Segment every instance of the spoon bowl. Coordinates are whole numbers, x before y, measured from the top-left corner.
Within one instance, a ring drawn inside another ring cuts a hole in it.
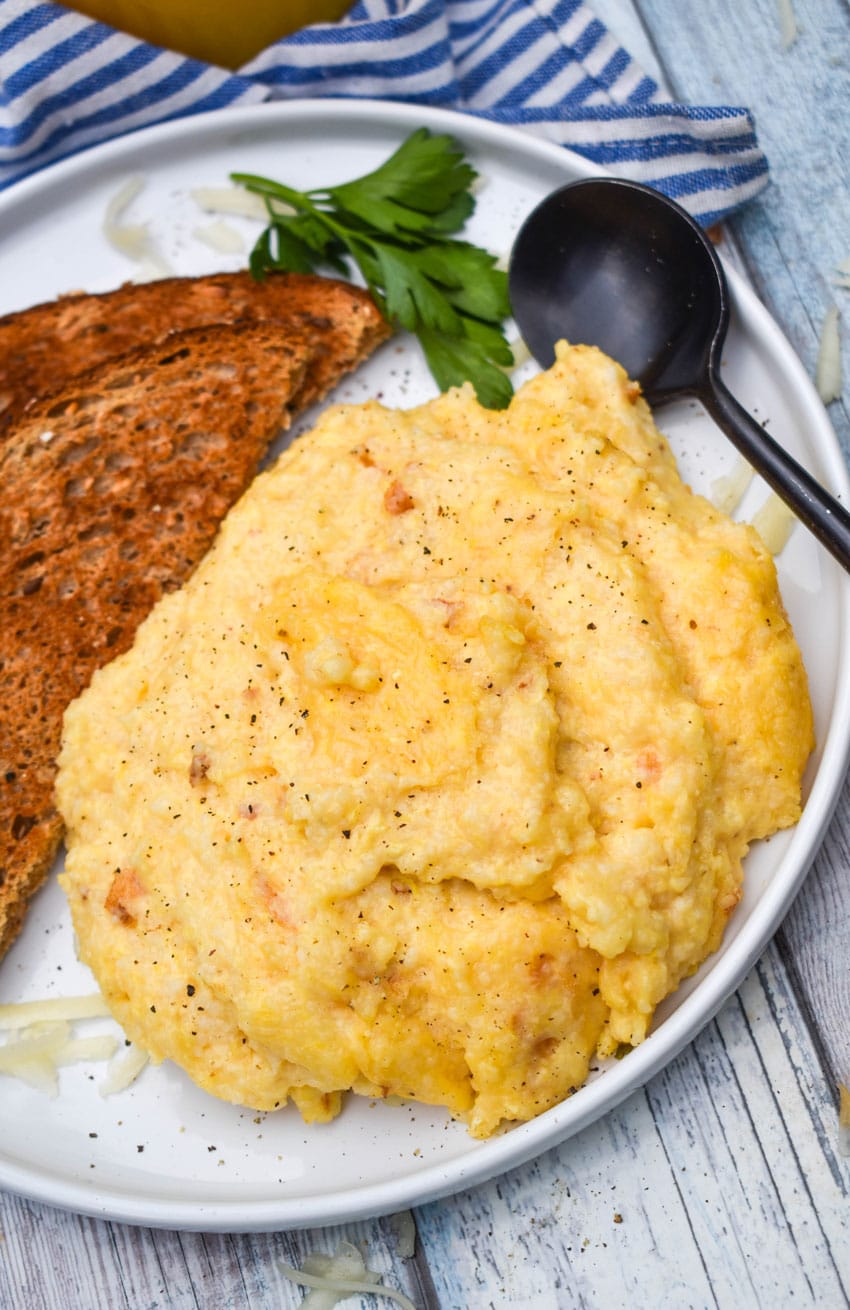
[[[720,376],[720,358],[729,323],[729,294],[723,267],[706,233],[680,205],[647,186],[620,179],[603,177],[572,182],[549,195],[527,218],[515,240],[509,267],[509,288],[515,322],[531,353],[544,368],[552,364],[557,340],[599,346],[640,383],[648,403],[656,407],[684,395],[695,396],[746,458],[846,570],[850,571],[850,514],[755,421],[728,391]]]

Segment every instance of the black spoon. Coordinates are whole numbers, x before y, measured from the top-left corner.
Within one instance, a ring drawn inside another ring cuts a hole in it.
[[[737,403],[719,376],[720,357],[729,322],[729,295],[724,271],[707,235],[683,208],[653,189],[621,179],[598,178],[572,182],[548,196],[527,218],[515,240],[509,267],[510,296],[516,324],[533,357],[546,368],[553,362],[555,341],[596,345],[620,363],[641,385],[648,402],[655,407],[683,395],[695,396],[748,461],[846,570],[850,571],[850,514]]]

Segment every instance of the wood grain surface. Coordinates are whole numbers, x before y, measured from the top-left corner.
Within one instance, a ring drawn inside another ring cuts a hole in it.
[[[770,0],[746,0],[738,4],[709,3],[689,7],[687,40],[682,39],[681,7],[673,0],[650,0],[640,6],[675,94],[691,101],[735,100],[752,107],[761,141],[770,162],[771,185],[729,225],[755,290],[780,324],[810,373],[814,375],[822,324],[830,304],[842,312],[844,377],[850,377],[850,291],[835,285],[837,267],[850,257],[850,24],[845,0],[793,0],[798,37],[786,50],[778,43],[778,6]],[[850,872],[846,791],[813,872],[778,935],[777,946],[814,1032],[824,1073],[831,1086],[850,1080]],[[845,454],[850,454],[850,411],[845,397],[830,406],[830,416]]]
[[[493,1182],[414,1211],[417,1239],[413,1257],[399,1251],[399,1222],[393,1217],[340,1228],[278,1234],[216,1235],[148,1230],[83,1218],[8,1195],[0,1197],[0,1307],[4,1310],[279,1310],[300,1305],[303,1293],[280,1273],[279,1261],[297,1265],[308,1252],[334,1250],[342,1239],[362,1245],[370,1265],[424,1310],[682,1308],[838,1308],[850,1304],[850,1159],[837,1153],[837,1081],[850,1081],[850,792],[846,787],[814,868],[780,931],[738,992],[690,1046],[660,1074],[605,1118],[543,1157]],[[683,101],[750,105],[771,166],[771,186],[730,225],[729,248],[812,372],[824,313],[833,301],[843,313],[844,377],[850,377],[850,292],[833,285],[836,266],[850,255],[850,12],[846,0],[792,0],[799,35],[790,47],[782,47],[778,0],[598,0],[593,6],[631,51]],[[846,452],[850,453],[847,391],[829,412]],[[353,1295],[344,1305],[365,1310],[379,1304],[374,1298]]]

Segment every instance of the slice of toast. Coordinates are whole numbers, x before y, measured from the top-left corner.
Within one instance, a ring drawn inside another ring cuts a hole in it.
[[[180,585],[206,552],[224,515],[251,480],[266,449],[316,382],[305,382],[324,343],[321,336],[266,322],[194,328],[95,368],[28,411],[0,445],[0,949],[4,953],[20,929],[29,899],[48,874],[62,839],[62,825],[52,799],[63,712],[100,666],[131,645],[136,627],[163,593]]]
[[[63,389],[73,377],[98,364],[184,329],[249,319],[275,319],[290,331],[312,334],[317,344],[308,366],[296,407],[303,408],[325,395],[343,371],[353,366],[390,333],[370,295],[361,289],[335,279],[296,273],[271,274],[260,283],[246,271],[193,278],[171,278],[139,285],[129,284],[99,295],[71,294],[0,318],[0,434],[10,429],[25,410],[41,396]]]

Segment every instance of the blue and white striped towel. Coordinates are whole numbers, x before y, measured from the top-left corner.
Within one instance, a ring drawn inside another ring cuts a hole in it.
[[[724,217],[763,188],[768,172],[748,110],[733,106],[686,106],[670,102],[581,0],[359,0],[342,23],[316,25],[273,44],[235,74],[152,46],[54,4],[30,0],[0,0],[0,188],[65,155],[142,126],[233,104],[248,104],[279,97],[370,97],[455,108],[524,129],[575,151],[608,170],[654,185],[679,200],[707,225]]]

